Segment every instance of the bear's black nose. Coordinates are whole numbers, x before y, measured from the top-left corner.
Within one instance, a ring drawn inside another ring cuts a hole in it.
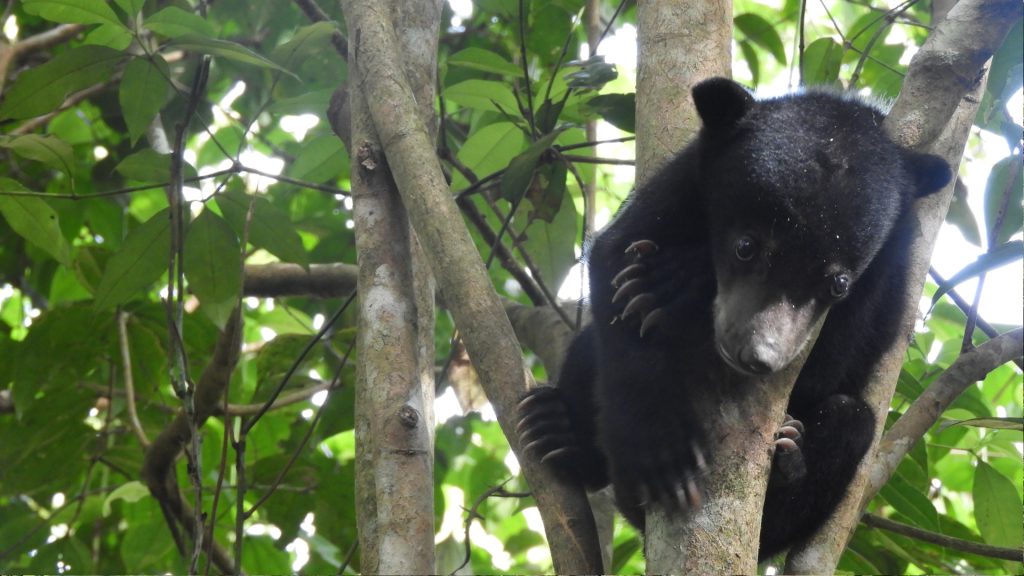
[[[771,365],[759,357],[754,348],[750,346],[746,346],[740,350],[738,360],[744,369],[753,374],[760,375],[764,375],[772,372]]]

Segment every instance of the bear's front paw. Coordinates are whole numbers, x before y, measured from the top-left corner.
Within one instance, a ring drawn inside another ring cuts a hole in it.
[[[580,450],[579,442],[573,429],[565,402],[557,388],[549,386],[539,386],[529,391],[517,405],[517,413],[518,419],[516,429],[523,450],[544,462],[556,466],[564,466],[577,457]]]
[[[657,262],[652,262],[652,258],[659,250],[659,246],[651,240],[639,240],[631,243],[624,252],[631,257],[631,262],[614,276],[611,283],[616,290],[612,298],[613,305],[623,302],[624,306],[618,317],[624,320],[630,320],[636,317],[640,325],[639,334],[642,338],[663,320],[665,312],[658,304],[657,298],[651,287],[650,265],[657,267]]]
[[[775,433],[774,450],[774,456],[772,466],[772,479],[783,485],[792,484],[802,479],[806,474],[806,466],[802,450],[804,435],[804,426],[800,421],[787,414],[784,422]]]
[[[616,495],[625,495],[637,505],[643,507],[658,505],[673,511],[698,508],[702,501],[700,477],[706,468],[706,462],[703,451],[696,441],[679,444],[664,443],[659,446],[650,445],[642,448],[638,445],[624,457],[618,458],[613,467],[613,479],[616,485]]]

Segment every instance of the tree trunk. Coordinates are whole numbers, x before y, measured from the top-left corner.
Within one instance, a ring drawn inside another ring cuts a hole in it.
[[[510,445],[517,455],[521,453],[515,429],[515,406],[533,379],[524,368],[519,346],[498,297],[465,226],[440,167],[434,145],[416,114],[414,93],[401,70],[401,54],[389,16],[374,3],[345,0],[343,6],[350,33],[350,76],[353,80],[353,91],[361,89],[409,218],[419,238],[445,301],[449,307]],[[524,475],[531,486],[545,525],[557,573],[601,572],[600,555],[592,516],[582,489],[561,484],[539,462],[520,457]]]
[[[359,303],[357,413],[357,497],[362,571],[368,573],[434,573],[433,446],[433,367],[434,283],[407,218],[361,90],[351,90],[351,139],[353,216],[359,260]],[[400,24],[396,33],[406,55],[404,71],[417,98],[420,119],[430,130],[435,124],[433,109],[438,31],[441,13],[440,0],[418,0],[414,2],[391,1],[391,20]]]
[[[756,573],[757,547],[761,513],[771,462],[773,434],[783,419],[787,398],[808,350],[786,370],[763,379],[744,379],[733,374],[709,372],[705,379],[709,384],[703,397],[693,399],[700,414],[708,415],[704,424],[709,437],[715,440],[715,458],[703,480],[705,502],[692,514],[667,513],[656,508],[648,511],[645,544],[648,574],[710,571],[725,573]],[[700,126],[689,91],[695,83],[713,76],[731,76],[732,4],[727,0],[666,0],[638,3],[637,146],[637,181],[644,181],[694,137]]]

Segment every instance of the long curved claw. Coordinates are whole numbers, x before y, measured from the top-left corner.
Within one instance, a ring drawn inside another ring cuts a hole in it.
[[[619,287],[612,298],[612,304],[616,303],[624,297],[628,296],[631,297],[636,295],[644,287],[644,283],[642,279],[633,279],[626,282]]]
[[[622,270],[612,279],[611,283],[613,287],[618,288],[628,280],[630,280],[646,272],[646,265],[635,263],[626,267]]]
[[[640,335],[642,339],[645,336],[653,329],[662,322],[666,314],[662,308],[655,308],[648,313],[643,319],[640,328]]]
[[[659,247],[655,242],[645,239],[632,242],[625,250],[625,253],[637,259],[657,252]]]
[[[626,318],[639,311],[649,311],[655,302],[655,297],[649,293],[643,293],[633,298],[627,305],[623,311],[621,317]]]

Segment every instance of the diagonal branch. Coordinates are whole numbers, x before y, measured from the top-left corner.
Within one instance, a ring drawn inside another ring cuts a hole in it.
[[[412,225],[419,238],[442,293],[448,303],[502,427],[515,453],[521,453],[513,422],[514,407],[532,379],[528,377],[515,336],[449,190],[432,143],[417,114],[414,97],[404,74],[394,30],[385,11],[375,3],[346,0],[343,5],[353,45],[348,53],[354,89],[362,90]],[[592,517],[582,488],[560,485],[550,473],[530,458],[520,458],[524,473],[537,498],[558,573],[601,572],[600,556]]]
[[[1024,329],[1019,328],[998,336],[963,354],[918,397],[883,437],[869,473],[868,486],[862,499],[862,506],[866,505],[888,480],[902,459],[937,421],[941,415],[964,390],[977,381],[982,379],[996,367],[1021,357],[1024,338]]]
[[[1021,16],[1022,6],[1018,0],[962,0],[951,11],[912,60],[900,95],[886,121],[886,129],[897,143],[919,150],[928,150],[942,156],[954,167],[959,164],[978,104],[985,74],[985,64],[1002,43],[1009,30]],[[952,183],[945,190],[919,201],[914,207],[918,230],[911,252],[905,292],[892,297],[905,299],[905,314],[899,331],[903,335],[881,360],[866,391],[866,400],[879,415],[887,412],[917,314],[917,306],[929,265],[936,235],[948,209],[953,189]],[[786,573],[832,573],[861,516],[861,496],[866,490],[872,459],[869,455],[861,465],[843,502],[823,528],[810,540],[794,548],[787,558]],[[883,422],[879,420],[875,438],[880,438]]]
[[[197,517],[194,510],[183,500],[175,472],[175,460],[192,438],[190,418],[183,412],[179,412],[172,422],[153,441],[145,453],[141,478],[158,501],[178,544],[179,551],[184,551],[184,543],[180,538],[179,524],[195,539],[197,535],[193,533]],[[217,341],[213,356],[201,375],[194,391],[195,411],[195,427],[199,429],[209,416],[217,411],[239,356],[242,328],[240,310],[236,308]],[[224,573],[236,573],[234,563],[213,540],[203,545],[215,563]]]

